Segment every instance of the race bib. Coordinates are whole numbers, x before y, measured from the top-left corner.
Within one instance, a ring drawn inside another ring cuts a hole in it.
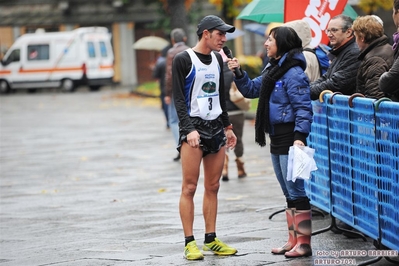
[[[197,96],[198,108],[199,106],[200,113],[200,117],[205,120],[213,120],[217,118],[221,113],[222,111],[219,100],[219,96],[220,95],[216,94],[215,95],[211,95]]]

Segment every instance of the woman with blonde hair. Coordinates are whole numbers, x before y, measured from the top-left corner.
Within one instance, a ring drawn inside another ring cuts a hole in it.
[[[385,97],[385,93],[379,88],[379,80],[382,74],[390,69],[393,63],[393,52],[392,47],[388,41],[388,37],[384,33],[384,28],[380,21],[371,15],[359,16],[354,22],[353,25],[354,34],[356,38],[356,42],[360,50],[359,59],[361,62],[357,73],[356,86],[356,91],[363,94],[365,97],[377,99]]]
[[[389,71],[384,73],[380,78],[379,83],[380,89],[384,92],[394,101],[399,102],[399,85],[398,87],[399,79],[399,0],[393,0],[393,12],[392,16],[394,23],[397,28],[397,32],[393,34],[393,39],[394,43],[393,45],[394,57],[393,55],[394,61],[393,65]]]

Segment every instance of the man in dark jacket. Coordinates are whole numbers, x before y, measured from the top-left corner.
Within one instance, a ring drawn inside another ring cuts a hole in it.
[[[350,95],[354,93],[356,89],[356,78],[357,72],[360,62],[358,59],[359,53],[359,49],[356,43],[352,28],[353,20],[349,17],[345,15],[338,15],[331,19],[326,30],[332,49],[328,55],[330,59],[331,63],[326,73],[317,80],[310,84],[311,92],[311,99],[314,100],[318,99],[321,92],[325,90],[330,90],[334,92],[340,92],[345,95]]]
[[[330,41],[331,49],[328,55],[330,59],[331,63],[326,73],[316,81],[310,84],[311,94],[311,99],[316,101],[323,90],[330,90],[334,92],[340,92],[345,95],[350,95],[356,92],[356,78],[358,69],[360,64],[359,58],[360,51],[354,37],[354,32],[352,28],[353,20],[349,17],[345,15],[338,15],[331,19],[326,30],[326,33]],[[334,228],[330,229],[335,233],[342,233],[342,229],[347,230],[343,233],[349,237],[357,237],[356,233],[353,236],[350,232],[353,228],[338,220],[337,219],[338,229]]]
[[[384,73],[380,78],[379,85],[382,91],[383,91],[394,101],[399,102],[399,85],[398,87],[399,79],[399,0],[394,0],[393,12],[392,17],[395,25],[398,31],[394,33],[393,38],[394,42],[393,46],[394,54],[394,62],[392,67],[389,71]]]
[[[160,87],[160,94],[161,106],[165,116],[166,122],[166,128],[170,128],[169,120],[168,109],[169,108],[167,102],[166,104],[164,99],[165,95],[165,81],[166,61],[166,53],[170,47],[168,44],[161,52],[161,54],[157,60],[152,73],[153,78],[154,78],[158,79]]]
[[[166,63],[165,86],[165,101],[169,107],[168,111],[169,119],[169,124],[173,135],[175,140],[176,148],[179,143],[179,128],[178,124],[179,122],[174,103],[172,99],[172,65],[173,59],[175,55],[189,48],[186,44],[187,39],[186,34],[184,30],[180,28],[172,29],[171,36],[171,40],[173,47],[168,50],[167,54]],[[176,161],[180,161],[180,153],[172,160]]]
[[[380,78],[379,83],[380,88],[386,93],[392,101],[394,101],[399,102],[399,85],[398,87],[399,79],[399,57],[398,55],[395,59],[395,60],[393,65],[389,71],[384,73]]]

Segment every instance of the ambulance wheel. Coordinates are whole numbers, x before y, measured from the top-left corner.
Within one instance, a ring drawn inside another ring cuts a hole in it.
[[[70,79],[64,79],[63,81],[62,79],[61,86],[61,90],[64,92],[73,92],[75,89],[74,82]]]
[[[7,82],[8,81],[2,80],[0,80],[0,92],[1,94],[5,94],[9,92],[9,86]]]

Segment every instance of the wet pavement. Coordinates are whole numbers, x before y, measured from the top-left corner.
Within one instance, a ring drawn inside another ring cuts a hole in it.
[[[52,91],[45,91],[32,94],[21,92],[0,96],[0,238],[0,266],[83,265],[257,265],[329,265],[327,259],[335,258],[334,265],[352,265],[373,258],[360,254],[343,257],[338,254],[342,251],[364,251],[375,250],[371,240],[353,239],[329,231],[312,237],[313,257],[293,259],[271,254],[270,249],[284,244],[287,237],[284,213],[279,213],[269,220],[269,215],[283,208],[285,202],[273,172],[268,148],[261,148],[254,143],[253,120],[246,120],[244,133],[246,178],[238,179],[233,159],[230,163],[230,181],[221,183],[217,224],[217,234],[220,239],[239,250],[237,255],[225,257],[205,253],[205,260],[196,262],[188,261],[183,258],[184,239],[178,209],[181,181],[181,164],[172,160],[176,155],[171,131],[167,130],[158,99],[132,96],[129,88],[109,87],[95,93],[84,90],[69,94]],[[195,199],[195,212],[194,233],[200,248],[204,238],[204,223],[201,212],[203,185],[202,174]],[[314,216],[313,231],[324,228],[331,224],[328,216]],[[388,265],[387,260],[383,259],[373,265]]]

